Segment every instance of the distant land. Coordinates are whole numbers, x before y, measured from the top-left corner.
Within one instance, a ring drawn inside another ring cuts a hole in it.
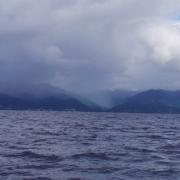
[[[116,112],[120,112],[139,113],[180,113],[180,91],[176,91],[156,90],[149,90],[137,94],[131,97],[126,98],[122,103],[110,109],[109,111]]]
[[[96,112],[107,112],[140,113],[180,113],[180,91],[154,90],[140,91],[142,92],[136,91],[117,90],[113,91],[102,91],[86,94],[80,94],[68,92],[64,90],[45,86],[43,93],[38,92],[38,88],[32,93],[27,91],[22,93],[8,93],[0,92],[0,110],[44,110],[69,111],[73,111]]]

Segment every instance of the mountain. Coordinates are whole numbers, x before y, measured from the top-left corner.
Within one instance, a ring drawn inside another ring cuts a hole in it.
[[[44,84],[43,84],[35,86],[35,85],[23,88],[22,90],[18,91],[13,91],[13,90],[9,88],[9,90],[4,86],[0,91],[0,109],[16,109],[21,110],[25,109],[39,110],[37,109],[52,110],[59,110],[63,111],[66,110],[87,111],[101,111],[101,108],[89,100],[87,100],[87,99],[72,93],[56,87]]]
[[[141,92],[120,90],[112,91],[104,91],[96,93],[89,97],[70,92],[54,87],[43,85],[40,89],[37,87],[32,87],[32,92],[31,90],[27,91],[24,90],[20,93],[0,93],[0,109],[26,110],[50,110],[65,111],[69,110],[74,111],[97,112],[105,111],[110,112],[116,112],[139,113],[180,113],[180,91],[153,90],[150,90]]]
[[[115,106],[119,104],[129,97],[130,97],[138,93],[137,91],[120,90],[103,90],[101,91],[97,91],[92,93],[84,94],[82,95],[85,97],[95,104],[101,107],[105,110],[106,110]]]
[[[124,100],[123,103],[121,103],[118,105],[112,108],[110,111],[115,112],[127,112],[132,113],[130,112],[137,113],[180,113],[180,91],[175,91],[157,90],[149,90],[137,94]]]
[[[118,112],[135,113],[169,113],[167,114],[174,113],[180,113],[180,108],[172,106],[164,105],[166,104],[154,103],[147,104],[137,103],[125,103],[123,104],[122,104],[111,109],[110,112]]]
[[[91,101],[91,99],[89,99],[81,95],[79,95],[75,93],[71,93],[71,96],[78,100],[79,101],[83,104],[89,107],[89,109],[90,107],[92,111],[103,111],[104,109],[101,105],[94,103],[96,102]]]
[[[67,110],[84,111],[91,111],[95,110],[90,107],[85,105],[78,100],[72,97],[52,96],[48,96],[50,97],[47,97],[40,99],[37,100],[35,105],[39,108],[41,109],[56,110]]]
[[[49,96],[58,96],[62,94],[64,97],[65,93],[67,95],[69,95],[69,92],[65,91],[65,90],[58,87],[43,83],[41,84],[27,84],[23,86],[19,85],[7,84],[3,84],[5,83],[0,82],[0,94],[5,94],[9,95],[13,97],[20,97],[25,96],[23,97],[31,96],[41,98]]]
[[[4,94],[0,94],[0,109],[15,109],[13,108],[19,109],[28,108],[26,101],[23,100],[16,97],[12,97],[8,95]]]
[[[86,105],[82,103],[76,99],[72,97],[68,96],[50,96],[42,98],[32,97],[28,96],[26,99],[23,95],[23,97],[13,97],[8,95],[2,94],[0,94],[0,109],[5,109],[24,110],[30,109],[33,110],[67,110],[86,111],[96,111],[93,108]]]
[[[83,104],[79,101],[72,97],[49,96],[44,98],[36,98],[34,97],[30,99],[29,97],[27,98],[24,97],[22,98],[13,97],[8,95],[0,94],[0,109],[5,109],[24,110],[30,109],[33,110],[67,110],[86,111],[93,111],[94,109]]]

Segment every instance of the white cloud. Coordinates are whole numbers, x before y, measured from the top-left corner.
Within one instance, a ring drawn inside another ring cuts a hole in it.
[[[146,26],[142,33],[144,37],[143,36],[146,45],[147,45],[148,50],[150,50],[150,55],[152,60],[158,63],[165,64],[171,61],[178,60],[180,63],[180,49],[179,51],[180,43],[180,33],[179,29],[175,26],[173,22],[170,21],[170,22],[166,24],[161,23],[157,23],[149,25]]]

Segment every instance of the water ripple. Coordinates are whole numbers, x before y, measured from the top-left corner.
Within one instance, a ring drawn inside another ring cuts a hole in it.
[[[180,174],[180,115],[140,114],[95,113],[66,112],[20,111],[0,111],[0,180],[95,180],[141,180],[179,180]]]

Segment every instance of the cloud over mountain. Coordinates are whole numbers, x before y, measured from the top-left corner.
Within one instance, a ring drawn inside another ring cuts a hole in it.
[[[134,0],[90,0],[41,0],[37,1],[33,0],[0,0],[0,82],[10,84],[16,84],[20,89],[27,84],[36,84],[47,83],[59,86],[68,90],[81,91],[87,91],[98,89],[118,88],[135,89],[160,88],[180,88],[180,82],[178,78],[180,71],[180,35],[179,20],[180,0],[157,0],[152,2],[151,0],[142,1]]]

